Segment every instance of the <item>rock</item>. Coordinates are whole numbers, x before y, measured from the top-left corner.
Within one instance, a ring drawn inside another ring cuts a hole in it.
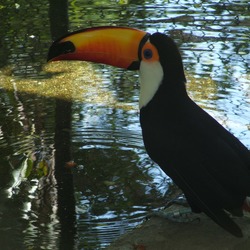
[[[163,250],[167,249],[172,250],[217,250],[250,250],[250,218],[246,217],[238,218],[234,218],[235,222],[239,225],[243,232],[244,236],[243,238],[237,238],[227,232],[221,228],[205,215],[200,214],[196,216],[201,219],[185,223],[177,222],[173,222],[163,218],[153,217],[134,230],[124,235],[108,247],[107,250]]]

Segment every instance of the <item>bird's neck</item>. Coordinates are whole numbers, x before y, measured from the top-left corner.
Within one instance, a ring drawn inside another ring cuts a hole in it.
[[[148,107],[148,106],[153,107],[153,106],[157,108],[158,109],[163,108],[163,109],[172,107],[177,105],[181,105],[186,102],[184,101],[189,99],[186,89],[185,83],[182,79],[173,81],[164,79],[162,81],[155,85],[157,85],[157,90],[156,87],[154,88],[154,84],[150,84],[152,85],[147,89],[147,85],[141,84],[140,100],[139,105],[140,103],[140,109]]]
[[[140,109],[147,106],[149,102],[155,99],[158,101],[166,101],[166,98],[172,100],[173,98],[177,99],[186,97],[187,95],[185,84],[186,80],[183,69],[182,64],[177,67],[171,71],[164,71],[159,61],[149,63],[142,61],[140,67],[139,73],[140,79],[140,92],[139,105]]]
[[[160,64],[160,62],[147,63],[142,61],[140,67],[139,75],[140,77],[140,90],[139,105],[140,109],[148,104],[152,99],[162,83],[164,77],[164,73],[162,68]]]
[[[184,82],[166,82],[162,82],[157,91],[151,100],[147,104],[147,105],[140,108],[140,122],[142,130],[143,138],[146,149],[150,155],[151,153],[151,139],[154,140],[157,138],[156,141],[161,140],[161,130],[168,126],[168,127],[172,129],[165,131],[171,134],[173,129],[179,122],[185,109],[190,106],[190,100],[187,94]],[[153,155],[150,156],[153,158]]]
[[[152,99],[152,103],[157,104],[156,108],[157,107],[161,107],[164,109],[173,109],[173,107],[176,107],[182,105],[188,99],[189,99],[186,89],[185,82],[181,81],[173,81],[167,82],[164,80],[162,84],[159,87],[159,88]]]

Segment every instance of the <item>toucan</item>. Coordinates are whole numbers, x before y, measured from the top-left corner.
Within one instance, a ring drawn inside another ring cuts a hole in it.
[[[139,104],[140,112],[140,121],[145,148],[148,154],[177,185],[183,192],[193,212],[199,213],[203,212],[224,229],[236,237],[243,237],[242,231],[231,216],[243,216],[243,207],[249,208],[250,184],[250,151],[239,140],[199,106],[189,97],[185,86],[186,82],[181,55],[176,44],[168,35],[157,32],[152,34],[135,28],[110,26],[89,28],[70,33],[52,43],[48,55],[48,61],[69,60],[80,60],[106,64],[130,70],[139,70],[140,86]]]

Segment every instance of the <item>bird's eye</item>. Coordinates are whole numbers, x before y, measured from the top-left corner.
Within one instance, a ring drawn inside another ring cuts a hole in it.
[[[158,51],[154,45],[149,42],[146,42],[143,47],[142,49],[141,56],[141,60],[143,61],[147,61],[149,63],[156,62],[154,61],[159,61],[159,56]]]
[[[153,56],[153,51],[150,49],[145,49],[143,52],[144,58],[147,59],[151,59]]]

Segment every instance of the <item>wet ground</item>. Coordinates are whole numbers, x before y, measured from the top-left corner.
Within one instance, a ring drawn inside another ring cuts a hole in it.
[[[250,248],[250,221],[249,217],[238,218],[234,218],[235,222],[240,226],[243,232],[244,236],[243,238],[237,238],[228,233],[218,226],[206,216],[202,214],[197,215],[188,215],[189,220],[184,223],[179,223],[157,217],[154,217],[144,223],[139,227],[128,233],[122,236],[107,248],[107,250],[156,250],[167,249],[180,250],[184,249],[189,250],[239,250],[237,249],[246,250]],[[174,209],[174,211],[183,211],[183,207],[175,206],[172,208],[167,209],[169,210]]]

